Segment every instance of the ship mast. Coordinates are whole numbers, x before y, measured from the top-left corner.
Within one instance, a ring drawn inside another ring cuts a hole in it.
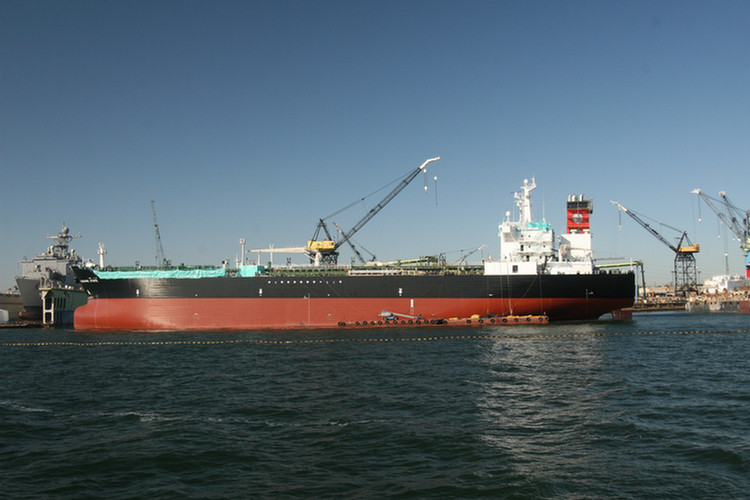
[[[520,215],[520,223],[524,224],[527,223],[532,222],[531,205],[531,192],[537,187],[534,176],[530,183],[528,179],[524,179],[524,183],[521,187],[522,193],[518,192],[514,193],[516,199],[516,203],[519,209]]]
[[[49,250],[50,255],[60,256],[65,258],[69,257],[70,253],[69,244],[72,239],[80,238],[82,234],[70,234],[70,231],[63,220],[62,224],[62,228],[60,233],[56,235],[47,235],[46,238],[55,240],[54,245]]]

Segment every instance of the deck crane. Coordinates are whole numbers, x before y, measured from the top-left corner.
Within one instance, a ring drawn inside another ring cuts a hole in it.
[[[468,250],[460,250],[461,252],[465,252],[456,263],[455,265],[462,265],[468,257],[479,251],[483,249],[488,245],[484,244],[482,245]]]
[[[155,208],[155,204],[154,200],[151,200],[151,206],[152,210],[153,222],[155,232],[156,254],[156,264],[158,268],[163,267],[168,267],[171,263],[171,261],[165,258],[164,252],[161,240],[159,228],[157,221],[156,213]]]
[[[329,264],[336,265],[338,260],[338,249],[347,242],[353,246],[350,240],[354,234],[358,231],[403,190],[421,172],[426,172],[426,168],[429,163],[439,160],[439,156],[427,160],[401,180],[397,186],[390,192],[358,222],[350,229],[346,232],[342,232],[340,237],[336,242],[332,237],[327,227],[324,219],[320,219],[317,227],[313,236],[308,242],[306,252],[312,261],[316,263]],[[323,240],[319,240],[321,230],[323,230],[327,239]],[[355,253],[362,262],[365,261],[355,248]]]
[[[674,282],[675,293],[684,297],[687,297],[691,291],[697,291],[697,271],[694,254],[700,252],[700,245],[691,243],[686,232],[658,221],[658,223],[681,234],[677,244],[673,244],[647,223],[636,213],[615,201],[610,202],[617,206],[621,212],[625,212],[628,215],[648,231],[660,241],[666,245],[675,253],[674,266]]]
[[[355,245],[353,240],[351,237],[348,241],[348,243],[358,259],[362,264],[366,264],[365,260]],[[338,224],[334,222],[334,226],[335,225],[340,234],[344,234],[344,232]],[[375,260],[375,256],[373,254],[373,260]]]
[[[750,279],[750,210],[742,210],[731,202],[724,191],[719,192],[720,200],[712,197],[704,193],[701,189],[697,188],[690,192],[697,195],[716,213],[719,218],[736,236],[740,240],[741,249],[745,257],[745,265],[746,277]],[[722,205],[722,209],[717,207],[718,203]]]

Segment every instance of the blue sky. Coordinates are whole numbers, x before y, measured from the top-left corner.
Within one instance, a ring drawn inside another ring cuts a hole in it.
[[[63,222],[82,237],[73,244],[80,255],[96,259],[97,242],[104,242],[111,265],[151,264],[155,256],[150,200],[155,200],[165,254],[175,263],[216,264],[239,254],[239,238],[247,238],[249,248],[303,245],[313,234],[317,220],[386,185],[433,156],[442,156],[427,180],[418,178],[354,237],[356,241],[383,261],[446,252],[449,261],[460,259],[461,250],[487,244],[483,255],[498,256],[497,227],[524,178],[536,177],[534,212],[563,232],[566,196],[578,192],[594,199],[593,232],[596,257],[643,259],[649,285],[669,282],[673,253],[626,216],[620,221],[611,200],[685,230],[703,248],[697,259],[702,278],[724,271],[725,236],[706,206],[699,224],[697,199],[689,192],[697,187],[714,196],[723,189],[738,206],[750,209],[750,3],[673,1],[315,2],[154,1],[64,2],[6,1],[1,3],[0,96],[0,289],[12,288],[18,260],[42,251]],[[384,194],[385,190],[332,219],[345,229],[354,225]],[[732,272],[743,269],[738,242],[727,242]]]

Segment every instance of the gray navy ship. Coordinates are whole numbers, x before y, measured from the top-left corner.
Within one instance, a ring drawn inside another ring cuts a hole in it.
[[[72,324],[75,307],[88,303],[86,293],[76,282],[71,266],[84,266],[83,260],[70,246],[71,240],[82,237],[80,234],[71,234],[69,228],[63,223],[61,231],[55,235],[47,235],[55,242],[46,251],[27,260],[19,261],[20,275],[15,279],[21,296],[23,307],[19,315],[21,320],[40,321],[48,325]]]

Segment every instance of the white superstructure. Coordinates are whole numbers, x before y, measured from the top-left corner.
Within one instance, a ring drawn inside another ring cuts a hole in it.
[[[556,246],[555,233],[550,224],[544,220],[535,223],[532,218],[531,192],[537,187],[534,177],[531,181],[525,179],[520,192],[515,193],[516,203],[519,212],[518,220],[511,220],[511,213],[507,211],[505,219],[499,226],[500,248],[500,261],[485,263],[485,275],[528,274],[591,274],[593,270],[593,260],[589,216],[592,211],[592,200],[583,199],[583,195],[570,195],[567,203],[568,217],[567,232],[560,237],[559,246]]]

